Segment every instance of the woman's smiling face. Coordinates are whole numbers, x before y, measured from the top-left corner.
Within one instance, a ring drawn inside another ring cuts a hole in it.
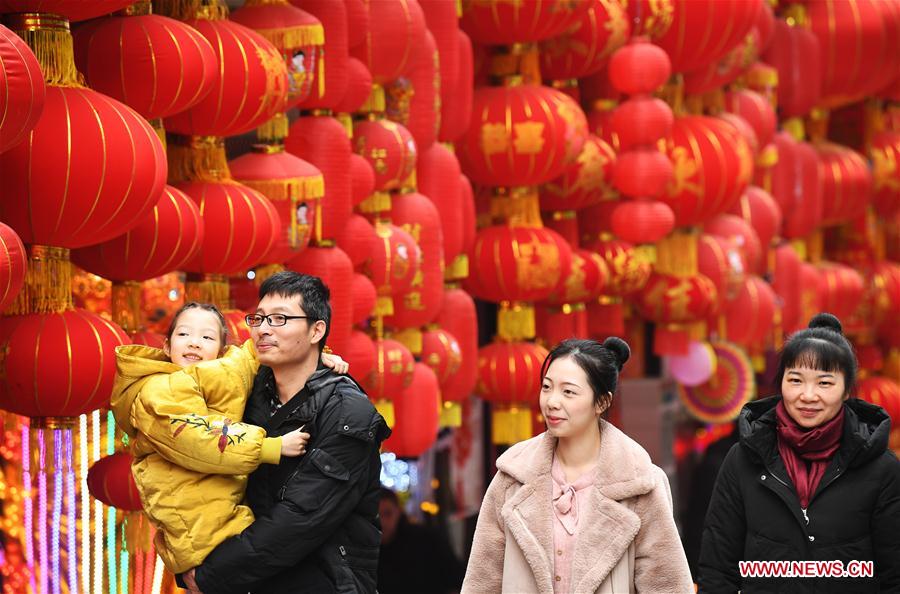
[[[595,397],[586,373],[573,358],[566,356],[554,360],[550,365],[543,379],[540,397],[540,408],[547,424],[548,432],[555,437],[571,437],[580,435],[587,431],[597,429],[599,415],[603,412],[599,404],[595,402]]]
[[[827,371],[805,367],[786,368],[782,381],[781,392],[786,410],[793,420],[802,427],[809,429],[822,425],[836,416],[847,398],[844,375],[841,371]]]

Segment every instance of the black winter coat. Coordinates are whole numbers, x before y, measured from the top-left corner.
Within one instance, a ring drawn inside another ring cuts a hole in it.
[[[699,591],[711,593],[798,592],[900,592],[900,462],[887,447],[890,421],[886,413],[877,406],[855,399],[846,401],[842,442],[810,501],[805,518],[792,482],[777,449],[775,408],[780,395],[746,404],[739,418],[740,442],[731,449],[719,474],[706,518],[699,564]],[[850,560],[874,561],[875,578],[740,578],[739,560],[843,561],[845,568]]]
[[[378,557],[381,535],[378,508],[381,464],[379,452],[380,444],[391,432],[359,386],[347,376],[341,376],[321,367],[308,380],[305,388],[270,417],[274,380],[271,369],[261,366],[245,411],[244,421],[264,427],[270,436],[281,436],[304,425],[311,435],[305,456],[282,459],[279,465],[263,465],[250,476],[246,498],[257,519],[244,532],[221,543],[196,570],[195,578],[203,594],[250,592],[262,594],[297,593],[374,593],[376,589]]]

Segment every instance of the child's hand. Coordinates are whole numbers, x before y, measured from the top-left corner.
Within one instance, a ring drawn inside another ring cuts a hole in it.
[[[304,432],[302,428],[286,434],[282,436],[281,455],[288,457],[296,457],[305,454],[307,445],[311,434]]]
[[[323,352],[321,356],[322,363],[326,366],[333,369],[335,373],[343,375],[348,373],[349,368],[349,364],[336,354]]]

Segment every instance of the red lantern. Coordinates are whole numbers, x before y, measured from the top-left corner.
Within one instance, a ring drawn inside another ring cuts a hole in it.
[[[289,135],[285,141],[286,150],[317,167],[322,173],[325,185],[325,194],[322,199],[321,226],[321,237],[316,237],[315,240],[336,238],[352,212],[351,195],[351,166],[350,159],[352,152],[346,130],[338,120],[325,116],[304,116],[295,120],[291,126]]]
[[[462,352],[459,343],[455,337],[445,329],[437,327],[423,332],[421,361],[432,369],[441,384],[447,382],[460,368],[462,361]]]
[[[773,197],[767,191],[755,186],[748,186],[738,202],[729,210],[730,214],[738,215],[752,226],[758,236],[764,255],[773,240],[779,233],[782,223],[781,209]]]
[[[349,258],[341,249],[334,247],[322,247],[310,246],[287,264],[289,268],[304,273],[319,277],[329,289],[331,298],[332,317],[327,344],[337,353],[343,353],[347,348],[352,326],[352,298],[351,291],[353,275],[353,268]]]
[[[420,249],[411,235],[397,226],[382,222],[376,222],[375,227],[379,247],[373,251],[372,258],[363,265],[363,271],[373,280],[379,297],[375,312],[380,315],[391,315],[402,304],[393,302],[393,298],[401,295],[409,290],[420,269],[421,256]]]
[[[645,95],[638,95],[629,98],[618,106],[612,113],[609,123],[610,132],[618,139],[618,146],[620,151],[627,151],[640,146],[655,145],[659,139],[670,136],[674,122],[674,118],[671,108],[664,102],[659,99]]]
[[[456,78],[441,79],[441,114],[439,136],[440,142],[455,142],[463,136],[468,127],[472,112],[474,87],[473,80],[473,54],[472,45],[468,35],[462,31],[457,31],[458,41],[458,72]]]
[[[211,274],[233,274],[241,272],[260,263],[270,251],[281,227],[278,214],[270,202],[258,192],[235,182],[224,183],[191,182],[178,184],[177,188],[186,193],[198,206],[202,215],[204,230],[203,241],[199,252],[185,264],[184,269],[193,272]]]
[[[357,206],[374,192],[375,184],[375,174],[371,164],[363,157],[354,153],[351,157],[350,169],[351,173],[351,197],[353,206]]]
[[[419,150],[429,147],[435,142],[439,125],[437,117],[440,112],[440,85],[437,47],[433,35],[426,29],[423,45],[414,52],[408,74],[397,79],[386,86],[386,116],[406,127],[412,135]]]
[[[879,406],[883,408],[890,418],[892,427],[889,439],[889,447],[895,450],[900,447],[900,384],[888,378],[879,376],[873,376],[860,380],[856,392],[858,398]]]
[[[707,222],[704,226],[705,232],[722,237],[733,242],[741,251],[744,255],[750,272],[760,273],[766,265],[763,256],[763,249],[759,237],[747,221],[735,215],[725,214],[717,217]]]
[[[763,60],[777,69],[778,105],[782,117],[802,116],[809,112],[818,102],[821,95],[823,72],[823,66],[820,56],[820,45],[816,35],[804,27],[788,25],[783,19],[776,20],[774,34],[770,45],[763,56]]]
[[[734,299],[727,300],[724,307],[725,325],[725,339],[749,347],[754,347],[754,351],[761,352],[769,341],[770,333],[774,325],[777,308],[776,303],[776,295],[771,286],[759,277],[750,275],[746,278],[740,290]]]
[[[676,226],[694,225],[728,210],[739,197],[749,182],[753,171],[753,159],[748,145],[733,126],[719,119],[700,116],[689,116],[676,119],[671,138],[667,140],[667,153],[674,167],[674,178],[667,193],[660,197],[674,209]]]
[[[541,209],[547,211],[578,210],[614,196],[614,190],[611,185],[611,176],[616,160],[616,154],[612,147],[597,136],[589,135],[575,161],[567,167],[562,175],[541,187]]]
[[[101,458],[90,467],[87,476],[87,488],[93,497],[105,504],[124,511],[139,511],[143,510],[139,492],[131,472],[131,466],[133,459],[130,453],[122,451]]]
[[[636,200],[618,203],[612,215],[612,229],[619,238],[632,243],[653,243],[659,241],[671,232],[675,224],[675,217],[671,208],[663,202],[643,200]]]
[[[662,195],[673,177],[673,168],[672,163],[667,155],[662,153],[654,146],[642,146],[620,153],[614,167],[612,182],[616,189],[623,195],[634,197],[656,197]]]
[[[417,0],[364,0],[369,12],[369,31],[364,42],[351,50],[351,55],[361,60],[368,68],[376,83],[385,83],[395,80],[408,70],[413,53],[424,45],[425,17]]]
[[[542,42],[540,48],[542,77],[546,80],[561,80],[579,78],[592,74],[603,68],[611,55],[629,39],[630,27],[626,12],[620,3],[610,0],[591,0],[589,9],[565,33]]]
[[[372,315],[376,304],[377,295],[375,286],[369,278],[361,274],[354,274],[352,282],[352,322],[355,324],[362,324]]]
[[[316,227],[317,206],[324,193],[324,179],[318,168],[300,158],[285,152],[281,146],[256,145],[253,152],[247,153],[229,163],[229,168],[234,179],[268,198],[279,216],[281,227],[276,233],[271,251],[264,258],[265,263],[282,263],[290,259],[307,246]]]
[[[348,11],[344,2],[332,0],[291,0],[291,3],[316,17],[321,23],[326,33],[322,54],[327,58],[319,61],[314,75],[312,93],[298,105],[302,110],[321,109],[331,109],[337,106],[345,94],[348,81],[347,61],[349,57],[348,42]],[[312,159],[306,158],[318,166]],[[326,174],[326,187],[328,183]]]
[[[526,405],[538,399],[542,378],[540,372],[542,363],[549,352],[543,347],[534,343],[508,342],[495,342],[480,349],[478,355],[478,384],[476,389],[479,396],[493,403],[520,403]]]
[[[793,246],[789,243],[785,243],[774,249],[774,267],[771,280],[772,288],[778,296],[781,306],[781,322],[779,330],[782,334],[800,325],[801,306],[801,282],[807,282],[801,277],[803,263]],[[818,286],[818,272],[810,265],[805,265],[811,269],[815,279],[814,284]],[[814,292],[807,296],[815,296]],[[809,320],[803,320],[803,325]]]
[[[712,315],[718,315],[725,300],[735,297],[743,285],[747,269],[746,258],[734,241],[715,235],[701,234],[698,240],[698,271],[712,281],[720,298],[713,306]]]
[[[203,243],[203,225],[199,209],[187,195],[172,186],[165,186],[162,198],[153,210],[132,230],[109,241],[72,251],[71,260],[82,268],[112,281],[146,280],[181,268],[193,256]]]
[[[489,45],[507,45],[519,43],[540,41],[558,36],[577,23],[591,6],[591,2],[573,2],[562,4],[542,1],[514,4],[501,0],[488,0],[476,2],[470,2],[464,5],[460,26],[478,43]]]
[[[17,35],[0,24],[0,88],[5,89],[0,99],[0,136],[0,153],[21,142],[29,131],[34,128],[42,112],[46,94],[44,79],[40,65],[28,45]]]
[[[434,37],[439,57],[440,107],[437,111],[439,115],[445,107],[446,102],[459,100],[458,92],[464,89],[459,88],[468,85],[470,94],[472,86],[470,77],[465,83],[460,83],[460,48],[459,21],[454,3],[449,1],[439,1],[437,2],[419,2],[424,14],[427,28]],[[442,127],[442,118],[438,117],[437,126]]]
[[[250,330],[245,321],[245,312],[234,310],[224,310],[222,313],[226,323],[228,343],[234,345],[240,345],[252,338]]]
[[[27,259],[24,246],[16,233],[6,225],[0,222],[0,312],[6,309],[13,301],[19,293],[24,283],[27,265]]]
[[[446,380],[440,383],[444,402],[461,402],[467,400],[474,390],[477,381],[478,359],[478,334],[477,317],[474,301],[466,292],[458,288],[450,288],[445,292],[441,309],[436,320],[437,325],[452,335],[458,342],[461,354],[459,369]],[[428,331],[423,338],[423,359],[428,362],[426,355],[429,343]]]
[[[110,98],[85,88],[69,88],[49,86],[42,116],[26,141],[0,154],[0,179],[4,180],[0,194],[0,219],[15,229],[25,243],[75,248],[109,240],[133,227],[159,200],[166,180],[166,158],[160,140],[146,121],[129,108]]]
[[[782,233],[785,238],[792,239],[804,237],[811,233],[822,221],[823,209],[821,183],[819,175],[819,160],[816,153],[808,143],[798,142],[785,132],[775,134],[774,143],[777,148],[778,160],[771,173],[771,193],[778,203],[784,216]]]
[[[473,103],[473,116],[466,134],[457,144],[459,158],[465,173],[476,183],[505,186],[530,186],[547,182],[562,174],[567,164],[578,156],[587,135],[587,121],[579,106],[564,93],[545,87],[524,85],[522,86],[484,87],[476,90]]]
[[[573,249],[571,266],[568,274],[566,274],[561,284],[553,294],[547,299],[547,303],[553,305],[560,305],[578,303],[584,303],[598,298],[604,291],[606,280],[609,274],[606,263],[600,255],[592,251],[580,249]]]
[[[900,264],[888,261],[879,261],[874,264],[869,271],[869,281],[867,289],[866,300],[872,321],[879,323],[888,323],[900,321]]]
[[[352,215],[337,239],[337,244],[349,257],[354,268],[358,268],[371,259],[374,253],[379,247],[379,241],[373,225],[366,219],[360,215]]]
[[[615,239],[604,239],[587,243],[584,248],[597,252],[605,262],[609,273],[603,294],[621,297],[629,296],[642,289],[648,280],[652,270],[649,262],[636,255],[634,246],[629,243]]]
[[[465,175],[460,174],[459,178],[460,194],[460,210],[462,211],[463,251],[464,254],[468,252],[474,244],[476,235],[476,211],[474,194],[471,183]]]
[[[346,349],[341,352],[342,357],[349,363],[349,372],[356,378],[364,378],[374,371],[376,364],[376,351],[374,341],[366,334],[358,330],[352,330]]]
[[[135,344],[149,346],[154,348],[163,349],[165,342],[165,336],[162,335],[155,332],[147,331],[139,331],[129,335],[132,344]]]
[[[163,118],[184,111],[204,98],[211,90],[217,78],[217,55],[209,41],[195,29],[185,23],[158,15],[114,17],[95,20],[77,28],[73,34],[76,64],[90,87],[127,104],[147,119]]]
[[[686,354],[690,337],[687,326],[708,318],[712,311],[717,298],[716,289],[712,281],[700,274],[682,277],[654,273],[637,297],[635,305],[644,318],[657,322],[654,343],[654,353],[661,355]]]
[[[395,423],[392,427],[392,434],[383,444],[384,450],[392,452],[401,457],[416,457],[425,453],[435,442],[439,428],[440,390],[437,378],[431,368],[422,363],[416,363],[409,386],[394,398]]]
[[[773,107],[765,97],[754,91],[747,89],[741,89],[726,93],[725,102],[726,110],[744,119],[753,128],[760,146],[768,145],[771,141],[776,129],[777,117]]]
[[[371,74],[363,63],[355,58],[348,58],[346,64],[346,69],[348,74],[346,90],[344,96],[335,107],[335,111],[342,113],[352,113],[358,111],[363,107],[371,92],[373,80]]]
[[[88,2],[81,0],[0,0],[0,13],[46,13],[63,16],[71,21],[80,21],[112,13],[133,3],[132,0],[92,0]]]
[[[385,119],[360,120],[354,124],[354,151],[369,161],[375,173],[375,189],[384,191],[398,189],[415,170],[417,151],[417,147],[411,134],[404,126]]]
[[[165,126],[168,131],[184,135],[213,136],[230,136],[253,130],[285,109],[287,101],[288,79],[285,63],[280,54],[273,45],[259,34],[246,27],[224,19],[215,20],[194,19],[187,22],[195,28],[212,44],[216,54],[217,64],[211,92],[187,110],[166,118]]]
[[[844,146],[825,142],[814,144],[820,160],[820,178],[822,182],[823,225],[843,224],[846,220],[856,218],[864,212],[871,199],[873,181],[871,172],[865,159],[858,153]]]
[[[460,178],[460,167],[455,155],[443,145],[436,143],[419,154],[417,165],[417,183],[419,191],[432,201],[439,212],[442,229],[444,261],[448,266],[463,250],[463,211],[460,207],[461,199],[459,182],[453,183]]]
[[[852,316],[862,301],[866,284],[859,272],[847,266],[829,262],[820,262],[818,266],[822,279],[821,283],[822,291],[820,304],[821,310],[832,313],[840,319],[848,318]]]
[[[124,332],[116,325],[81,309],[72,309],[61,313],[35,314],[0,318],[0,347],[5,355],[0,365],[0,408],[21,415],[33,417],[76,417],[108,404],[115,374],[114,347],[130,343]],[[70,348],[75,344],[80,346],[76,349]]]
[[[758,58],[760,43],[760,33],[754,28],[730,51],[716,61],[684,75],[684,92],[690,95],[699,95],[715,90],[732,83],[742,75]]]
[[[409,350],[400,342],[390,339],[375,340],[376,360],[375,368],[366,376],[361,379],[363,387],[371,400],[375,401],[384,400],[391,401],[399,397],[404,390],[411,385],[415,365],[415,361]]]
[[[368,9],[363,0],[345,0],[344,3],[346,7],[347,17],[347,31],[348,47],[357,47],[365,41],[365,37],[369,29],[369,20]]]
[[[609,80],[615,90],[623,94],[634,95],[651,93],[667,81],[671,73],[671,62],[665,51],[656,46],[651,44],[643,37],[633,37],[628,45],[620,49],[615,53],[610,61],[609,70]]]
[[[900,133],[889,131],[874,134],[869,150],[869,154],[873,164],[873,176],[874,188],[873,203],[877,213],[881,216],[887,217],[896,212],[900,211],[900,168],[897,163],[900,158]]]

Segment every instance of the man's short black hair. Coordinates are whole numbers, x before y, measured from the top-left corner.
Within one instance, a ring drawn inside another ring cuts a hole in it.
[[[286,298],[299,297],[301,310],[309,317],[308,322],[312,324],[319,320],[323,321],[327,326],[319,346],[320,353],[324,348],[330,331],[331,319],[330,291],[319,277],[300,273],[294,271],[286,270],[274,274],[263,282],[259,289],[259,300],[271,295],[275,295]]]

